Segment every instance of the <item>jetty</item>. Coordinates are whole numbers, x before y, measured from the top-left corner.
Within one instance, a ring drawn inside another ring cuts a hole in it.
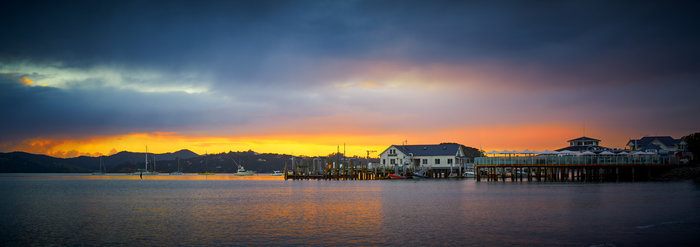
[[[346,158],[338,160],[326,157],[296,157],[291,159],[291,163],[285,165],[284,176],[284,180],[307,180],[311,179],[324,180],[374,180],[396,178],[446,178],[450,177],[454,178],[463,178],[456,168],[451,177],[449,172],[445,172],[439,169],[429,169],[417,170],[412,168],[407,164],[400,166],[384,166],[380,164],[369,162],[365,159],[355,158]]]
[[[553,152],[536,154],[524,152],[518,153],[495,153],[501,157],[481,157],[475,158],[474,168],[477,181],[505,181],[509,179],[513,181],[533,181],[556,182],[581,181],[582,182],[629,181],[648,180],[655,174],[677,167],[682,164],[681,160],[677,157],[666,155],[661,155],[649,152],[636,152],[632,153],[622,152],[617,153],[607,152]]]
[[[285,165],[284,176],[284,180],[313,179],[340,180],[372,180],[384,178],[393,172],[385,169],[377,169],[377,167],[372,167],[371,163],[358,158],[348,158],[340,160],[335,160],[331,158],[321,157],[316,157],[310,158],[300,157],[291,159],[291,164]]]

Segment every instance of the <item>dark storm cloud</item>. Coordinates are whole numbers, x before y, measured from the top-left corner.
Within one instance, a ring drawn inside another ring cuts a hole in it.
[[[638,77],[630,78],[620,74],[636,74],[641,78],[680,73],[693,73],[700,64],[700,34],[696,32],[698,4],[694,2],[680,2],[538,1],[527,2],[517,1],[451,2],[419,1],[230,1],[212,2],[172,1],[91,1],[67,3],[55,1],[44,2],[18,1],[3,7],[0,27],[4,32],[0,54],[4,60],[15,59],[61,61],[71,66],[88,66],[92,64],[128,64],[172,69],[193,68],[210,70],[217,74],[221,82],[304,82],[324,75],[307,67],[322,68],[326,60],[397,61],[414,64],[471,64],[496,61],[514,66],[547,67],[549,73],[563,77],[570,75],[592,78],[587,83],[608,82],[616,80],[637,81]]]

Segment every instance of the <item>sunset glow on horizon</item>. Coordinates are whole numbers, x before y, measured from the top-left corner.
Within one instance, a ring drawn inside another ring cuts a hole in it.
[[[431,144],[447,142],[454,142],[486,151],[501,150],[553,150],[566,146],[566,140],[577,137],[579,129],[553,125],[541,126],[503,127],[485,127],[469,129],[450,129],[401,135],[347,135],[339,134],[244,136],[232,137],[210,136],[191,136],[178,133],[133,133],[124,135],[91,137],[79,139],[52,139],[40,138],[27,140],[9,149],[66,158],[81,156],[92,156],[111,155],[121,151],[145,152],[147,145],[149,153],[164,153],[187,149],[199,154],[212,154],[233,151],[245,151],[252,150],[259,153],[275,153],[305,156],[325,156],[339,150],[349,156],[365,157],[368,150],[378,152],[371,152],[369,157],[377,157],[379,153],[391,145],[400,145],[405,142],[410,145]],[[608,147],[623,148],[627,140],[624,136],[617,136],[609,132],[606,136],[614,136],[618,139],[602,140]]]

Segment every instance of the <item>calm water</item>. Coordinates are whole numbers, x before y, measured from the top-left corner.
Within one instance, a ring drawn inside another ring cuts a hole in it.
[[[653,246],[665,245],[698,246],[700,242],[700,185],[692,182],[652,183],[566,184],[476,182],[472,180],[368,181],[283,181],[278,177],[259,177],[252,179],[210,176],[204,181],[201,176],[186,176],[175,179],[165,176],[140,180],[117,177],[26,175],[0,175],[0,246],[33,245],[234,245],[456,245],[499,246],[503,245],[540,246]]]

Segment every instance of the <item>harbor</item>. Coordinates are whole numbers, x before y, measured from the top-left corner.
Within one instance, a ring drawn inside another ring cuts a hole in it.
[[[533,151],[529,150],[517,151],[492,151],[486,152],[455,143],[443,143],[432,145],[393,145],[380,153],[379,162],[372,163],[367,159],[337,157],[292,158],[288,168],[285,164],[284,178],[293,180],[304,179],[348,180],[464,178],[474,178],[477,182],[486,181],[509,181],[566,182],[596,182],[649,181],[658,175],[686,164],[693,154],[685,152],[685,142],[680,139],[662,136],[660,137],[646,137],[636,140],[630,140],[626,149],[617,149],[600,146],[601,140],[585,137],[569,140],[569,146],[553,151]]]

